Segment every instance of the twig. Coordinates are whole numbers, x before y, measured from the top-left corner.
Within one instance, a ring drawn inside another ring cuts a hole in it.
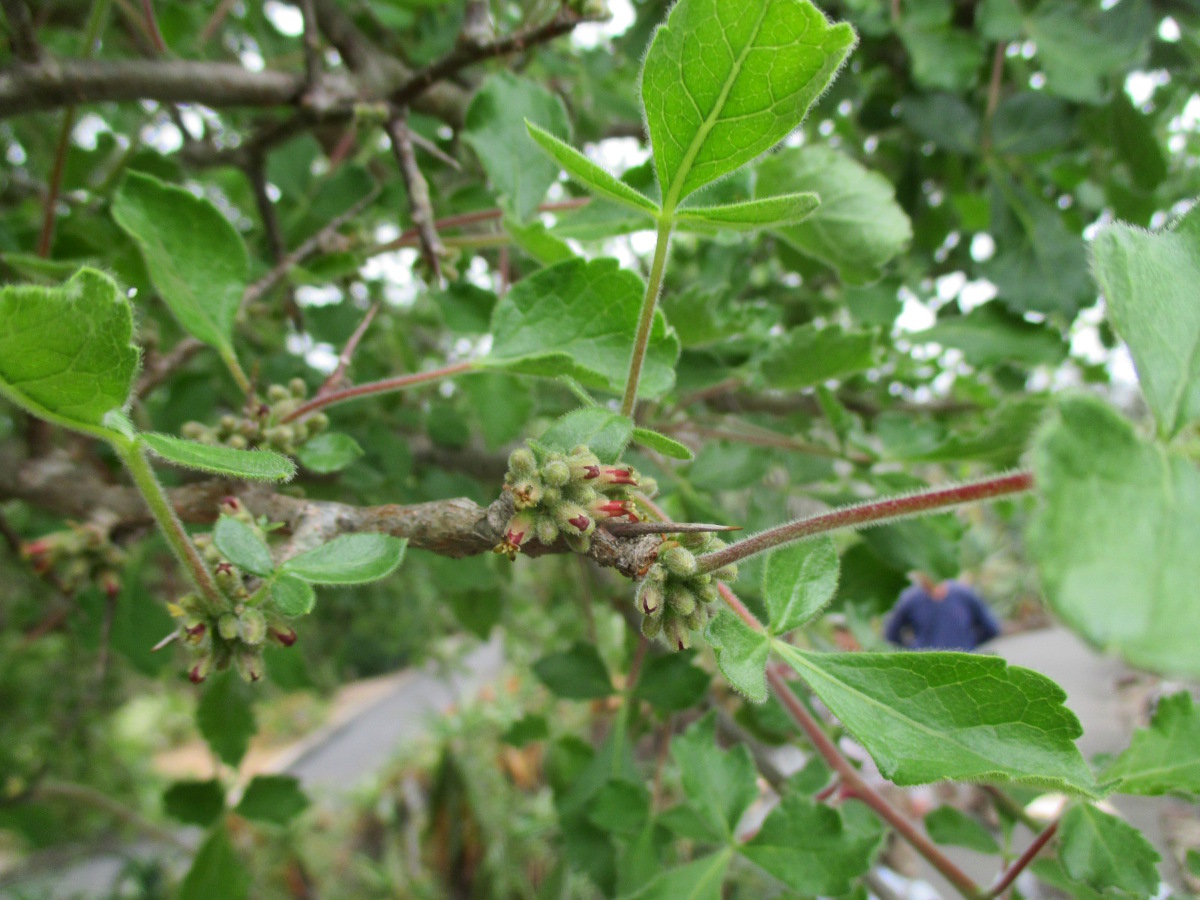
[[[168,50],[157,22],[153,7],[152,0],[141,0],[141,5],[146,31],[156,52],[161,55],[165,55]]]
[[[989,153],[992,146],[992,121],[999,102],[999,98],[1004,68],[1004,62],[1008,46],[1006,42],[1001,41],[996,44],[993,57],[985,109],[981,131],[981,150],[985,156]]]
[[[321,59],[317,19],[313,0],[301,0],[301,9],[303,21],[303,33],[302,38],[305,63],[305,76],[306,82],[310,89],[317,84],[321,73]]]
[[[14,56],[23,63],[38,63],[42,57],[42,50],[37,40],[32,18],[24,0],[2,0],[5,14],[9,24],[10,42]]]
[[[610,519],[601,521],[598,525],[616,536],[631,536],[651,534],[727,532],[742,530],[741,526],[734,526],[700,523],[677,523],[666,521],[622,522]]]
[[[106,794],[86,785],[49,781],[43,781],[30,791],[26,798],[43,801],[62,801],[77,807],[82,804],[102,811],[133,827],[156,840],[167,843],[190,853],[193,848],[175,833],[146,819],[139,813],[115,800]]]
[[[475,368],[475,362],[467,361],[424,372],[413,373],[349,387],[314,397],[280,420],[284,424],[306,417],[321,409],[365,396],[393,392],[413,386],[468,372]]]
[[[66,155],[75,119],[75,107],[69,107],[64,111],[49,180],[42,223],[37,246],[37,253],[40,257],[47,258],[51,251],[56,223],[58,199],[64,172]]]
[[[447,55],[414,74],[390,96],[390,101],[398,106],[406,106],[434,84],[453,75],[460,70],[483,60],[522,50],[553,39],[569,32],[586,18],[564,6],[554,17],[543,25],[519,31],[493,41],[479,43],[469,40],[461,41]]]
[[[784,544],[835,531],[879,525],[924,513],[947,510],[960,505],[1026,492],[1033,488],[1033,475],[1026,471],[1017,471],[936,489],[849,505],[772,528],[729,545],[717,551],[697,557],[700,571],[709,572],[752,555],[763,552]]]
[[[402,107],[386,124],[386,129],[404,181],[408,196],[410,215],[419,237],[422,257],[438,282],[442,281],[441,259],[446,251],[436,229],[427,183],[416,161],[410,131],[407,124],[407,110]]]
[[[295,266],[301,263],[323,247],[340,229],[346,223],[352,220],[376,199],[379,192],[376,186],[370,193],[358,201],[343,213],[334,218],[318,232],[303,242],[294,250],[282,259],[275,267],[246,289],[242,299],[243,308],[259,299],[274,287]]]
[[[503,218],[504,211],[498,208],[455,215],[436,220],[434,224],[439,233],[462,226],[496,220]],[[419,236],[417,228],[410,228],[393,240],[369,249],[366,255],[373,255],[408,246]],[[588,205],[592,201],[588,196],[568,200],[541,204],[538,208],[538,212],[556,212],[578,209]]]
[[[317,397],[333,392],[343,380],[357,347],[379,310],[379,303],[371,306],[344,346],[339,356],[337,366],[322,384],[317,392]]]
[[[992,888],[984,896],[986,900],[998,897],[1011,885],[1056,834],[1059,823],[1057,820],[1041,831],[1030,845],[1011,865]]]
[[[793,438],[740,421],[733,430],[690,426],[687,422],[682,426],[698,437],[792,450],[808,455],[844,459],[861,464],[870,464],[874,460],[867,455],[853,452],[844,454],[833,448]]]
[[[287,248],[280,223],[268,191],[265,167],[265,160],[261,155],[252,159],[246,173],[251,183],[256,203],[276,268],[288,258]],[[285,314],[298,330],[303,330],[303,314],[296,302],[294,292],[289,284],[284,288],[283,306]]]
[[[409,135],[414,145],[449,167],[456,171],[462,172],[462,166],[455,158],[445,153],[434,143],[420,134],[410,129]]]
[[[198,42],[200,46],[207,44],[213,37],[236,4],[238,0],[221,0],[201,31]]]

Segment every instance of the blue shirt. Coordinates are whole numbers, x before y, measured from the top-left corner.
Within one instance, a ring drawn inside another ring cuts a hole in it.
[[[945,599],[936,600],[920,586],[912,586],[903,592],[887,624],[885,635],[890,642],[912,649],[970,650],[1000,634],[1000,626],[976,593],[964,584],[950,581]]]

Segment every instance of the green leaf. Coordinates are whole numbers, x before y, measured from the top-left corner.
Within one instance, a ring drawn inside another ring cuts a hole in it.
[[[1141,898],[1154,896],[1158,891],[1160,879],[1156,868],[1161,856],[1139,830],[1124,821],[1089,804],[1077,804],[1067,811],[1059,824],[1059,857],[1068,876],[1108,896],[1114,890],[1120,895]]]
[[[586,445],[605,463],[615,463],[626,447],[634,431],[632,420],[602,407],[595,406],[576,409],[557,420],[536,440],[539,446],[549,451],[568,452],[580,444]]]
[[[163,807],[166,814],[179,821],[192,825],[207,827],[217,820],[225,810],[225,792],[220,782],[214,778],[207,780],[187,780],[174,782],[163,794]]]
[[[795,794],[789,794],[771,811],[755,838],[738,848],[742,855],[767,871],[789,887],[806,895],[840,895],[849,891],[854,880],[866,872],[883,838],[882,828],[858,832],[846,828],[842,815],[836,810]]]
[[[233,564],[246,571],[259,576],[268,576],[274,572],[274,564],[269,548],[255,530],[241,520],[227,516],[220,516],[213,533],[214,542],[218,550]]]
[[[1200,632],[1200,606],[1194,600],[1200,575],[1200,475],[1194,463],[1138,438],[1132,425],[1098,399],[1078,395],[1059,401],[1060,418],[1043,432],[1033,448],[1033,466],[1042,501],[1029,527],[1027,543],[1040,569],[1046,596],[1053,609],[1072,629],[1099,648],[1116,651],[1133,664],[1156,671],[1200,676],[1200,658],[1193,638]]]
[[[196,338],[232,357],[232,328],[247,283],[248,260],[244,243],[232,224],[212,203],[178,187],[168,185],[150,176],[131,171],[126,175],[112,205],[112,216],[138,245],[155,288],[182,325]]]
[[[287,457],[271,450],[241,450],[228,447],[203,444],[198,442],[157,433],[145,433],[138,436],[138,441],[164,460],[179,466],[236,478],[269,481],[288,481],[295,475],[295,464]]]
[[[234,812],[246,818],[285,826],[309,805],[309,800],[302,789],[296,777],[283,775],[257,775],[250,782]]]
[[[805,624],[830,602],[836,592],[839,573],[839,558],[831,537],[824,536],[815,540],[793,544],[773,551],[767,558],[763,580],[763,592],[770,618],[769,632],[773,635],[782,635]]]
[[[632,781],[621,778],[614,778],[601,787],[588,802],[586,817],[591,823],[602,830],[618,835],[633,836],[643,831],[650,812],[650,796],[643,781]]]
[[[139,350],[131,344],[133,330],[131,308],[116,284],[103,273],[84,267],[60,287],[13,285],[0,288],[0,394],[38,417],[71,428],[95,433],[112,430],[112,414],[122,415],[139,363]]]
[[[633,442],[671,458],[688,461],[694,458],[692,451],[684,444],[654,430],[642,427],[635,427],[632,432],[632,438]]]
[[[647,53],[642,76],[642,96],[665,211],[672,212],[682,198],[742,166],[779,142],[801,122],[811,105],[827,87],[857,39],[848,24],[833,25],[807,0],[766,0],[749,8],[738,0],[681,0],[656,32]]]
[[[568,650],[542,656],[533,666],[534,675],[556,695],[565,699],[584,700],[608,696],[615,692],[606,666],[593,645],[577,641]]]
[[[249,741],[256,731],[256,724],[247,688],[231,671],[225,671],[212,677],[197,706],[196,717],[199,730],[215,754],[229,766],[237,767],[248,748]]]
[[[765,671],[770,649],[769,638],[765,633],[752,629],[730,612],[722,609],[709,624],[705,632],[705,639],[713,648],[718,666],[723,676],[738,692],[755,703],[763,703],[767,698]]]
[[[930,27],[906,17],[900,22],[899,33],[910,58],[912,78],[917,85],[930,90],[965,91],[974,86],[984,59],[984,48],[973,35],[945,24]]]
[[[535,213],[547,190],[558,176],[558,167],[540,156],[529,152],[532,148],[528,142],[525,122],[532,122],[555,133],[570,135],[570,124],[565,107],[557,95],[536,84],[503,70],[488,77],[473,97],[467,109],[462,137],[477,154],[488,177],[519,221],[526,221]]]
[[[1059,329],[1026,321],[995,303],[989,303],[974,310],[967,315],[941,318],[929,329],[911,334],[908,338],[913,344],[932,342],[962,350],[965,362],[978,367],[986,367],[1008,362],[1030,366],[1059,364],[1067,355],[1068,347]]]
[[[502,223],[505,230],[513,239],[514,243],[524,252],[543,265],[550,265],[574,258],[576,254],[566,242],[550,232],[542,222],[536,220],[528,223],[521,223],[506,216]]]
[[[283,615],[289,617],[298,617],[306,615],[311,612],[315,604],[315,591],[309,583],[297,577],[286,575],[281,575],[272,584],[270,589],[272,598],[278,611]]]
[[[929,813],[924,820],[925,828],[930,838],[938,844],[963,847],[987,854],[995,854],[999,852],[999,848],[993,835],[975,819],[951,806],[942,806]]]
[[[1092,243],[1094,269],[1105,296],[1113,325],[1129,346],[1144,394],[1158,424],[1160,433],[1169,437],[1200,417],[1200,307],[1196,295],[1196,285],[1200,283],[1200,205],[1195,206],[1170,229],[1153,234],[1121,223],[1103,229]]]
[[[569,375],[585,385],[617,392],[623,387],[645,289],[643,282],[632,272],[621,269],[616,260],[606,258],[589,261],[574,259],[543,269],[517,283],[498,303],[491,323],[494,340],[490,355],[481,362],[514,372],[545,376]],[[679,342],[660,311],[656,311],[640,385],[642,396],[658,397],[674,384],[674,366],[679,353]]]
[[[752,231],[763,229],[777,229],[797,224],[808,217],[820,205],[820,198],[814,193],[797,193],[717,206],[689,207],[679,210],[675,215],[676,229],[684,230],[713,231],[717,230]]]
[[[908,217],[896,201],[894,187],[881,174],[868,169],[851,157],[830,148],[817,145],[786,149],[763,160],[756,168],[755,192],[758,196],[807,191],[818,192],[821,205],[804,222],[778,229],[779,236],[802,253],[835,269],[843,280],[851,284],[862,284],[879,279],[885,265],[905,248],[912,238],[912,227]]]
[[[328,474],[342,470],[364,454],[363,450],[353,438],[343,433],[325,432],[307,441],[296,450],[296,457],[306,469],[319,474]]]
[[[682,786],[689,803],[704,819],[714,833],[730,839],[741,817],[758,796],[756,783],[757,773],[748,749],[741,743],[724,752],[716,744],[716,713],[709,713],[670,742],[671,755],[680,769]]]
[[[234,849],[225,826],[221,825],[214,830],[200,847],[185,878],[180,887],[178,895],[179,900],[209,900],[219,897],[223,900],[243,900],[249,896],[252,882],[251,875]]]
[[[814,325],[804,325],[790,331],[766,353],[761,363],[763,374],[770,386],[783,389],[799,389],[870,368],[874,364],[876,336],[872,331],[845,331],[839,324],[821,328]]]
[[[1112,75],[1123,81],[1125,69],[1136,68],[1145,51],[1138,31],[1128,19],[1150,11],[1105,9],[1099,5],[1078,3],[1073,0],[1059,0],[1059,2],[1040,4],[1028,20],[1028,36],[1036,43],[1038,60],[1046,77],[1046,90],[1058,96],[1083,103],[1102,103],[1107,93],[1105,83]]]
[[[705,856],[679,867],[663,871],[641,890],[631,896],[637,900],[721,900],[723,883],[733,852],[726,848],[714,854]]]
[[[532,123],[526,122],[528,133],[544,152],[564,169],[570,177],[592,192],[652,217],[657,216],[659,209],[654,202],[592,161],[573,147]]]
[[[661,712],[679,712],[700,704],[711,680],[711,675],[693,664],[694,653],[685,651],[652,657],[645,662],[633,693],[634,698],[645,700]]]
[[[773,648],[798,673],[872,757],[883,774],[899,786],[947,780],[1019,783],[1092,795],[1095,781],[1073,741],[1083,732],[1076,717],[1062,705],[1066,693],[1051,680],[1035,672],[1008,665],[1000,658],[951,652],[829,654],[805,652],[775,640]]]
[[[1185,691],[1160,699],[1149,727],[1135,731],[1130,744],[1104,773],[1104,780],[1116,782],[1116,790],[1127,794],[1158,795],[1173,792],[1200,793],[1200,710],[1196,707],[1190,694]]]
[[[293,557],[282,564],[281,572],[314,584],[360,584],[378,580],[388,575],[399,566],[404,556],[408,540],[387,535],[366,533],[342,535],[327,543]]]

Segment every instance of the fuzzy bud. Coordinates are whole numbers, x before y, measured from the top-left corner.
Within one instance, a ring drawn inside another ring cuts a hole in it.
[[[605,485],[625,485],[636,486],[638,482],[636,471],[630,467],[602,467],[598,477],[598,482]]]
[[[665,626],[664,630],[666,638],[670,644],[680,651],[687,649],[691,645],[690,634],[685,623],[677,618],[672,618]]]
[[[292,397],[303,400],[307,395],[307,386],[304,380],[298,377],[290,380],[287,387]]]
[[[181,431],[182,436],[191,440],[197,440],[204,436],[208,430],[204,424],[194,421],[189,421],[182,426]]]
[[[514,560],[522,545],[528,538],[534,528],[534,516],[526,510],[516,514],[511,518],[507,526],[503,540],[494,548],[494,552],[507,555],[510,560]]]
[[[572,479],[577,480],[590,480],[600,477],[601,462],[586,446],[582,445],[573,449],[567,460]]]
[[[659,636],[663,630],[663,619],[660,617],[647,617],[642,619],[641,628],[642,634],[649,639],[653,639]]]
[[[224,515],[235,516],[242,512],[243,508],[237,497],[230,495],[221,498],[219,505],[219,513]]]
[[[719,597],[718,588],[712,583],[701,586],[695,593],[697,598],[702,604],[708,605],[714,603]]]
[[[206,680],[212,666],[212,657],[206,654],[198,659],[189,671],[188,676],[189,680],[194,684],[199,684]]]
[[[270,636],[280,644],[285,647],[291,647],[296,643],[298,636],[294,629],[288,628],[270,628]]]
[[[531,479],[525,479],[512,484],[511,491],[515,506],[518,510],[527,509],[536,505],[542,500],[543,492],[541,485]]]
[[[228,641],[236,640],[238,636],[238,618],[232,613],[224,613],[218,620],[218,632],[221,637]]]
[[[324,431],[329,427],[330,421],[328,416],[322,412],[317,412],[308,417],[306,421],[310,429],[310,433],[314,435]]]
[[[708,609],[702,606],[697,606],[693,611],[686,616],[683,621],[689,630],[700,630],[706,625],[708,618]]]
[[[237,619],[237,634],[245,644],[257,645],[263,642],[267,634],[267,622],[262,612],[256,609],[246,609]]]
[[[659,560],[670,574],[682,578],[686,578],[695,574],[697,570],[696,558],[691,552],[678,544],[662,551],[659,555]]]
[[[738,576],[739,570],[737,563],[730,563],[710,573],[714,578],[722,581],[731,582],[736,580]]]
[[[234,659],[235,666],[242,679],[250,684],[261,679],[264,673],[264,667],[261,652],[258,648],[243,646],[239,647]]]
[[[595,526],[594,522],[583,507],[570,501],[559,503],[555,510],[555,516],[559,525],[567,534],[582,535],[590,535]]]
[[[267,390],[267,400],[273,403],[277,403],[290,398],[291,394],[287,387],[279,384],[271,384]]]
[[[537,519],[534,530],[536,536],[539,542],[548,546],[554,543],[558,538],[560,534],[559,527],[552,517],[544,515]]]
[[[546,463],[542,469],[542,478],[547,485],[563,488],[571,479],[571,470],[565,460],[556,459]]]
[[[595,518],[624,518],[631,522],[640,521],[633,501],[602,498],[597,498],[589,508]]]
[[[655,616],[662,608],[665,601],[664,591],[661,585],[655,582],[643,580],[639,586],[637,593],[637,602],[644,615]]]
[[[680,583],[674,583],[666,590],[667,602],[672,610],[680,616],[686,617],[696,609],[697,604],[695,596],[690,588]]]
[[[508,462],[509,475],[515,480],[528,479],[534,477],[537,471],[537,465],[535,457],[529,449],[523,447],[515,450],[511,453]]]

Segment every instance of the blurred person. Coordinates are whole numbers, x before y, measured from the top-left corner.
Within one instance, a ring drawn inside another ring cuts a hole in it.
[[[1000,625],[976,592],[963,583],[952,580],[937,582],[925,572],[914,572],[909,575],[914,584],[903,591],[889,618],[885,631],[886,640],[903,647],[915,650],[972,650],[1000,634]]]

